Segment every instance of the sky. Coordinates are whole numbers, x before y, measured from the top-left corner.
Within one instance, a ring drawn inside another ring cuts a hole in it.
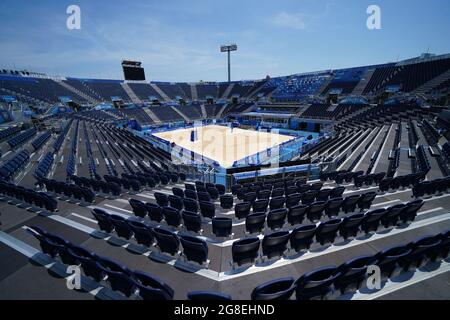
[[[240,0],[134,0],[130,1],[110,0],[0,0],[0,68],[24,69],[51,74],[84,78],[122,79],[121,60],[128,59],[142,61],[149,81],[224,81],[227,77],[227,62],[225,54],[220,53],[219,45],[236,43],[240,49],[232,55],[232,80],[256,79],[300,73],[392,62],[417,56],[425,52],[440,54],[450,53],[450,1],[446,0]],[[81,30],[69,30],[65,24],[70,15],[65,12],[70,5],[79,5],[81,12]],[[369,5],[378,5],[381,11],[381,30],[368,30],[366,22],[369,16],[367,9]]]

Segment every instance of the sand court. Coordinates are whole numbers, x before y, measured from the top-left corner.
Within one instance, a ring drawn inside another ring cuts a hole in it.
[[[182,129],[171,131],[155,133],[154,136],[175,144],[187,150],[191,151],[218,162],[222,167],[227,168],[231,167],[235,162],[258,153],[295,139],[295,137],[274,133],[262,132],[237,128],[232,128],[215,125]],[[197,140],[193,142],[191,138],[192,131],[197,131]]]

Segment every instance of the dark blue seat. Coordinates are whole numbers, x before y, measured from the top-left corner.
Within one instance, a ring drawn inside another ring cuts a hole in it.
[[[263,199],[261,200],[256,200],[252,205],[253,211],[254,213],[261,212],[266,212],[269,205],[269,200]]]
[[[220,184],[216,184],[215,186],[217,190],[219,193],[219,195],[225,195],[226,191],[226,187],[225,186]]]
[[[339,266],[337,270],[341,275],[336,279],[335,284],[336,289],[340,290],[341,294],[345,294],[349,292],[355,292],[361,288],[363,283],[366,279],[367,275],[367,268],[375,264],[377,260],[372,256],[363,256],[348,261]]]
[[[401,204],[390,207],[387,212],[382,218],[381,220],[381,224],[386,228],[392,227],[397,225],[398,222],[402,213],[403,212],[407,209],[407,205],[405,204]]]
[[[260,200],[269,200],[271,196],[271,191],[269,190],[262,190],[258,192],[257,199]]]
[[[152,221],[161,222],[163,218],[162,209],[158,204],[149,203],[145,203],[148,213],[149,216]]]
[[[328,201],[331,193],[332,191],[332,189],[324,189],[320,190],[316,197],[316,201]]]
[[[107,280],[110,283],[111,287],[114,291],[118,291],[129,297],[134,293],[136,288],[135,283],[132,279],[132,271],[115,261],[107,258],[101,257],[98,262],[100,266],[108,277]]]
[[[246,227],[246,231],[251,234],[256,233],[260,233],[263,231],[265,223],[266,217],[266,213],[262,212],[258,212],[260,213],[254,213],[247,216],[245,225]]]
[[[197,213],[199,210],[199,206],[197,201],[192,199],[186,198],[184,199],[183,200],[183,204],[186,211],[193,212]]]
[[[296,285],[296,296],[297,300],[309,300],[318,298],[321,299],[325,298],[331,291],[331,287],[335,281],[339,278],[341,274],[336,267],[323,267],[308,273],[299,278],[295,283]]]
[[[178,227],[182,224],[181,223],[182,218],[180,213],[179,210],[176,209],[171,207],[163,207],[162,212],[164,219],[169,226]]]
[[[322,223],[320,223],[318,227],[317,226],[316,237],[317,241],[322,245],[324,245],[328,243],[333,243],[337,235],[337,233],[342,223],[342,219],[335,219]]]
[[[301,198],[302,204],[306,205],[310,205],[314,202],[316,197],[317,197],[318,191],[307,191],[307,192],[302,194],[302,200]]]
[[[251,210],[252,204],[249,202],[244,202],[236,204],[234,209],[235,211],[235,215],[237,219],[243,219],[247,217],[250,213],[250,208]]]
[[[185,198],[195,200],[197,200],[197,192],[195,190],[187,189],[184,191],[185,197]]]
[[[239,240],[233,243],[232,248],[232,256],[233,262],[239,266],[246,264],[252,264],[257,260],[260,246],[260,240],[257,238],[247,238],[245,239]]]
[[[192,291],[194,292],[189,292],[187,295],[187,299],[191,301],[229,301],[233,300],[231,296],[223,293],[206,291]]]
[[[133,234],[132,230],[128,224],[126,219],[120,216],[116,215],[110,215],[109,218],[111,222],[114,226],[114,228],[118,236],[124,238],[128,240],[130,240]]]
[[[133,231],[134,237],[137,243],[145,246],[148,247],[152,246],[154,242],[154,240],[151,228],[140,222],[134,221],[128,221],[128,224],[132,230]]]
[[[300,203],[302,195],[298,193],[294,193],[289,195],[286,197],[286,207],[289,208],[296,206]]]
[[[214,187],[210,187],[212,188],[207,188],[207,192],[211,198],[212,200],[216,200],[219,199],[220,194],[219,194],[218,190]]]
[[[110,215],[108,214],[104,211],[100,209],[93,209],[91,212],[95,219],[96,219],[101,230],[110,233],[114,230],[114,226],[110,220]]]
[[[155,238],[157,242],[157,245],[161,252],[169,254],[173,256],[175,256],[179,251],[179,246],[180,242],[176,234],[168,230],[161,228],[154,228],[153,231]]]
[[[422,208],[425,202],[423,200],[419,199],[418,200],[412,201],[408,203],[407,202],[407,206],[400,214],[399,219],[404,223],[413,222],[417,216],[418,211]]]
[[[169,204],[169,200],[167,195],[159,192],[155,192],[154,195],[158,205],[162,207],[164,207],[168,205]]]
[[[365,217],[365,215],[361,213],[358,213],[344,218],[340,227],[340,234],[346,241],[348,238],[352,238],[356,237],[360,229],[360,227]]]
[[[195,262],[199,264],[202,264],[208,261],[208,247],[207,243],[203,240],[190,236],[184,235],[180,237],[180,241],[183,247],[183,253],[187,260]]]
[[[234,199],[232,195],[221,195],[220,198],[220,204],[223,209],[226,210],[232,209],[234,204]]]
[[[287,220],[292,226],[301,224],[304,220],[308,210],[309,206],[305,205],[297,205],[290,208],[289,209],[287,217]]]
[[[331,192],[330,191],[329,199],[337,198],[341,198],[342,197],[344,192],[345,192],[345,187],[340,187],[342,186],[333,188]]]
[[[283,231],[281,232],[277,232],[267,235],[263,238],[262,245],[262,249],[263,255],[270,259],[277,258],[281,258],[284,254],[287,249],[287,244],[290,238],[290,233],[287,231]]]
[[[439,237],[433,236],[428,236],[417,240],[409,244],[408,247],[411,249],[411,253],[404,258],[409,262],[406,266],[407,267],[419,268],[423,263],[427,259],[431,261],[435,262],[439,256],[439,249],[442,241]]]
[[[274,210],[278,209],[283,208],[286,201],[286,198],[281,196],[279,197],[274,197],[271,199],[269,204],[270,210]]]
[[[371,232],[376,232],[378,229],[380,225],[381,219],[386,215],[388,211],[386,209],[382,208],[380,209],[374,210],[367,213],[366,213],[361,225],[361,230],[365,232],[367,234]]]
[[[317,229],[316,225],[305,225],[307,226],[302,226],[293,230],[291,234],[290,241],[290,247],[297,252],[299,252],[303,250],[308,250],[313,242]]]
[[[202,229],[202,220],[200,214],[196,213],[197,212],[192,212],[185,210],[182,212],[183,224],[187,231],[189,231],[197,233],[201,231]]]
[[[393,179],[391,178],[383,178],[379,183],[379,189],[381,192],[385,192],[389,191],[391,184],[391,183]]]
[[[375,257],[377,260],[377,264],[380,268],[382,275],[389,278],[398,266],[405,267],[409,263],[405,258],[413,251],[406,246],[399,246],[389,249],[385,250],[377,254]]]
[[[285,189],[283,188],[277,188],[273,190],[271,194],[271,197],[274,198],[283,196],[285,193]]]
[[[257,198],[257,193],[255,192],[248,192],[244,194],[243,201],[253,203]]]
[[[291,297],[296,287],[294,284],[295,280],[290,277],[286,278],[273,280],[260,285],[253,290],[251,296],[252,300],[266,301],[281,300],[289,300]]]
[[[143,300],[152,301],[158,301],[173,300],[174,294],[174,290],[170,286],[163,282],[159,279],[146,273],[138,271],[133,272],[133,279],[136,286],[139,290],[139,295]]]
[[[310,205],[308,209],[307,214],[308,219],[312,222],[315,222],[320,221],[321,218],[327,206],[327,202],[323,201],[318,201],[320,202],[315,202]]]
[[[216,213],[216,209],[215,204],[210,202],[200,201],[200,210],[203,217],[212,219],[213,218],[215,217]]]
[[[184,198],[184,193],[183,189],[179,188],[172,188],[172,192],[174,196],[176,196],[180,198]]]
[[[283,228],[283,227],[285,223],[288,210],[284,208],[273,210],[272,210],[268,213],[267,218],[267,224],[270,229],[274,230]]]
[[[365,209],[370,209],[371,206],[377,195],[377,193],[375,192],[368,192],[370,193],[363,194],[360,198],[358,202],[358,206],[361,210],[361,211]]]
[[[342,204],[342,208],[345,213],[354,212],[356,209],[356,207],[361,197],[360,195],[353,195],[345,198],[343,203]]]
[[[170,206],[170,207],[174,208],[178,210],[182,210],[184,206],[183,203],[183,198],[177,197],[179,196],[169,195],[168,198]]]
[[[327,205],[325,209],[325,213],[328,217],[332,218],[338,216],[341,210],[344,200],[343,198],[333,198],[327,202]]]
[[[232,219],[228,218],[218,217],[216,217],[212,219],[212,230],[213,234],[217,237],[227,237],[231,236],[232,232]]]
[[[144,203],[138,200],[134,199],[130,199],[129,202],[132,208],[134,214],[139,217],[144,218],[146,217],[148,213],[147,208]]]

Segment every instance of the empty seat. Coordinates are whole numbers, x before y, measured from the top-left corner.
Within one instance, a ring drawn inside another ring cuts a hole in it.
[[[115,215],[110,215],[109,218],[111,222],[114,226],[114,228],[118,236],[126,239],[129,240],[133,234],[133,233],[125,218]]]
[[[185,198],[184,200],[183,198],[183,204],[186,211],[193,212],[197,213],[199,210],[199,206],[197,201],[192,199]]]
[[[295,194],[291,194],[286,197],[286,207],[289,208],[296,206],[300,203],[302,195],[298,193],[293,193]]]
[[[308,205],[312,204],[315,200],[316,197],[318,193],[318,191],[308,191],[302,195],[302,200],[301,198],[302,204]]]
[[[157,245],[161,252],[170,254],[170,255],[174,256],[178,254],[179,248],[179,243],[180,243],[178,238],[175,234],[168,230],[161,228],[154,228],[153,231],[155,238],[157,242]]]
[[[216,208],[214,204],[214,203],[202,201],[200,201],[200,210],[203,217],[212,219],[213,218],[215,217],[216,212]]]
[[[263,212],[259,212],[261,213],[255,213],[251,214],[246,217],[246,231],[251,234],[256,233],[260,233],[263,231],[266,218],[266,214]]]
[[[353,196],[346,197],[342,205],[342,208],[345,213],[354,212],[359,201],[361,196],[359,195],[351,195]]]
[[[256,200],[252,205],[253,211],[254,213],[261,212],[266,212],[269,205],[269,200],[265,199],[261,200]]]
[[[163,218],[162,208],[159,205],[150,203],[146,203],[146,206],[148,213],[149,216],[152,221],[161,222]]]
[[[201,231],[202,229],[202,222],[200,214],[197,213],[184,210],[182,213],[183,224],[187,231],[189,231],[197,233]]]
[[[262,190],[258,192],[257,199],[262,200],[269,200],[271,196],[271,191],[269,190]]]
[[[341,294],[345,294],[348,292],[354,292],[360,289],[367,276],[367,268],[375,264],[376,260],[373,256],[363,256],[351,260],[346,262],[339,266],[337,270],[341,275],[336,279],[335,284],[336,289],[340,290]]]
[[[387,211],[386,209],[382,208],[383,209],[379,209],[371,211],[367,213],[366,213],[361,225],[361,230],[365,232],[367,234],[371,232],[375,232],[379,229],[381,219],[386,215]]]
[[[308,211],[307,210],[307,215],[308,219],[312,222],[316,222],[320,220],[322,216],[327,205],[327,202],[321,201],[317,202],[316,202],[310,205]]]
[[[211,197],[210,197],[209,193],[205,192],[197,192],[198,200],[201,201],[205,202],[209,202],[211,201]]]
[[[286,200],[286,199],[287,198],[279,196],[281,197],[276,197],[271,199],[269,204],[270,208],[270,210],[274,210],[278,209],[283,208]]]
[[[277,188],[279,189],[274,189],[272,192],[271,197],[274,198],[283,196],[285,192],[284,188]]]
[[[365,217],[365,215],[361,213],[358,213],[344,218],[340,227],[340,235],[346,240],[349,238],[356,237],[360,229],[360,227]]]
[[[182,210],[184,206],[183,203],[183,198],[177,197],[179,196],[169,195],[168,198],[170,206],[170,207],[174,208],[178,210]]]
[[[168,197],[167,195],[162,193],[156,192],[154,195],[158,205],[162,207],[167,206],[169,203]]]
[[[375,192],[368,192],[370,193],[363,194],[359,199],[358,203],[358,207],[362,210],[366,209],[370,209],[371,206],[376,197],[377,193]]]
[[[96,219],[101,230],[110,233],[114,230],[114,226],[110,220],[109,218],[109,214],[108,214],[104,211],[100,209],[93,209],[91,212],[92,214]]]
[[[195,190],[187,189],[184,191],[185,197],[186,198],[194,200],[197,200],[197,192]]]
[[[294,225],[298,225],[302,223],[304,221],[307,211],[309,207],[306,205],[299,205],[289,208],[289,209],[287,217],[288,223],[289,223],[294,226]]]
[[[286,220],[287,213],[287,209],[283,208],[281,209],[271,210],[267,216],[267,224],[270,229],[274,230],[283,228],[284,225]]]
[[[248,202],[244,202],[236,204],[234,209],[235,211],[235,215],[237,219],[243,219],[247,217],[250,213],[250,211],[252,204]]]
[[[215,186],[217,190],[219,193],[219,195],[225,195],[226,191],[226,187],[225,186],[220,184],[216,184]]]
[[[133,280],[136,286],[139,290],[139,296],[144,300],[154,301],[158,301],[173,300],[174,294],[174,290],[169,286],[157,278],[146,273],[138,271],[133,272]]]
[[[199,239],[195,237],[184,235],[180,237],[180,241],[183,247],[183,253],[187,260],[195,262],[199,264],[202,264],[208,261],[208,247],[207,243],[203,240]]]
[[[128,224],[132,230],[134,235],[135,240],[140,244],[145,246],[148,247],[152,246],[154,241],[153,234],[151,228],[142,223],[135,221],[128,221]]]
[[[344,199],[342,198],[334,198],[330,200],[329,200],[325,209],[325,214],[330,218],[338,216],[341,210],[341,208],[344,202]]]
[[[132,199],[130,199],[129,202],[132,208],[134,214],[139,217],[143,218],[147,216],[148,212],[147,213],[147,208],[144,203],[138,200]]]
[[[212,219],[212,230],[213,234],[217,237],[227,237],[231,236],[232,232],[232,219],[228,218],[218,217],[216,217]]]
[[[403,223],[412,222],[414,221],[416,217],[418,212],[423,206],[425,202],[423,200],[419,199],[419,200],[412,201],[408,203],[407,202],[407,207],[401,212],[399,218]]]
[[[177,188],[175,187],[173,188],[172,189],[173,195],[177,196],[181,198],[184,198],[184,192],[181,188]]]
[[[290,234],[287,230],[282,232],[278,232],[270,234],[265,236],[262,242],[262,247],[263,255],[270,259],[282,257],[287,249],[287,244],[290,238]]]
[[[310,247],[313,241],[313,239],[316,233],[317,229],[316,225],[307,225],[294,229],[290,237],[290,247],[297,252],[299,252],[302,250],[308,250]]]
[[[387,213],[383,216],[381,220],[381,224],[386,228],[396,226],[398,222],[403,211],[404,211],[408,208],[406,204],[400,204],[390,207],[387,211]]]
[[[233,208],[234,203],[234,199],[232,195],[223,195],[221,196],[220,197],[220,204],[223,209],[228,210]]]
[[[132,271],[115,261],[107,258],[99,258],[99,265],[108,276],[107,280],[110,284],[113,290],[122,292],[125,296],[130,297],[134,292],[136,287],[134,282],[132,279]]]
[[[296,296],[297,300],[324,299],[330,293],[332,284],[340,277],[340,273],[336,267],[323,267],[308,273],[299,278],[296,282]]]
[[[247,238],[245,239],[239,240],[233,243],[232,248],[232,256],[233,262],[239,266],[246,264],[252,264],[257,260],[260,246],[260,240],[257,238]]]
[[[385,250],[374,256],[377,260],[377,264],[380,268],[382,275],[389,278],[397,267],[401,265],[404,266],[406,265],[402,262],[406,262],[405,258],[410,254],[412,250],[406,246],[400,246]]]
[[[162,211],[164,218],[164,219],[169,226],[178,227],[181,225],[181,220],[182,218],[180,213],[177,209],[170,207],[164,207]]]
[[[295,289],[295,284],[294,286],[295,280],[290,277],[288,278],[276,279],[260,285],[253,290],[251,296],[252,300],[266,301],[281,300],[289,300],[291,297]]]
[[[335,219],[322,223],[317,227],[316,238],[318,242],[322,245],[324,245],[328,243],[333,243],[337,235],[337,233],[341,225],[342,221],[341,219]]]

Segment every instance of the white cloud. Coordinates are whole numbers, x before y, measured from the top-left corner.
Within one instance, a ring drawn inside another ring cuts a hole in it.
[[[288,28],[296,30],[305,30],[306,26],[305,15],[299,13],[295,14],[291,14],[286,12],[280,12],[271,18],[270,21],[275,26]]]

